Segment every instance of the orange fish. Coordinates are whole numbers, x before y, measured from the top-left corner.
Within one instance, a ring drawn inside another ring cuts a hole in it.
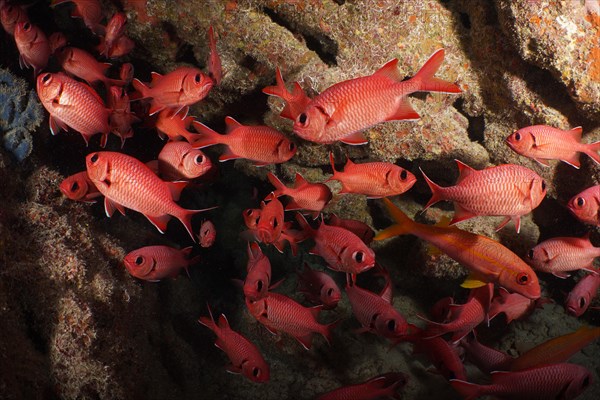
[[[277,66],[276,71],[276,86],[271,86],[265,87],[262,91],[266,94],[279,97],[286,103],[280,114],[281,117],[294,120],[304,111],[311,100],[304,92],[298,83],[299,82],[294,82],[294,86],[291,93],[286,89],[280,69]]]
[[[209,219],[202,222],[199,232],[198,239],[200,246],[206,248],[211,247],[214,243],[216,239],[216,229],[213,223]]]
[[[385,121],[404,120],[413,120],[421,118],[408,101],[408,94],[426,91],[448,93],[461,93],[460,88],[456,85],[433,77],[442,64],[445,54],[443,49],[438,49],[428,60],[412,79],[404,80],[397,67],[398,59],[391,60],[372,75],[344,81],[333,85],[314,98],[296,118],[294,124],[294,132],[303,139],[318,143],[333,143],[337,141],[353,145],[364,144],[368,142],[361,131]]]
[[[520,217],[530,212],[540,204],[546,193],[546,183],[538,174],[528,168],[511,164],[507,164],[476,170],[457,160],[459,172],[459,177],[455,186],[441,187],[432,181],[421,171],[432,192],[432,196],[424,209],[428,208],[437,202],[446,200],[454,202],[455,213],[450,225],[478,216],[493,215],[507,217],[495,230],[500,230],[511,220],[515,222],[516,231],[520,232]]]
[[[195,179],[207,173],[213,166],[211,161],[200,149],[195,149],[187,142],[180,141],[178,142],[167,142],[159,153],[158,158],[159,175],[165,180],[171,181]]]
[[[195,117],[187,115],[190,107],[185,107],[178,111],[170,108],[162,110],[158,115],[156,122],[156,128],[159,132],[159,136],[163,139],[167,138],[170,140],[180,140],[182,138],[191,143],[200,135],[187,131]]]
[[[111,152],[93,152],[86,157],[87,175],[105,197],[104,203],[106,215],[110,217],[116,209],[123,213],[125,207],[141,213],[163,234],[166,230],[168,221],[173,216],[180,220],[193,240],[195,240],[191,224],[192,215],[212,208],[200,210],[185,210],[174,202],[187,182],[164,182],[153,173],[151,169],[140,161],[132,157],[121,153]]]
[[[34,76],[38,75],[40,71],[46,67],[51,51],[48,39],[41,29],[27,21],[21,21],[15,26],[14,33],[15,41],[20,54],[19,57],[19,63],[21,68],[25,68],[34,67]]]
[[[145,280],[155,282],[167,278],[176,278],[179,274],[181,269],[185,269],[189,276],[188,267],[199,262],[201,256],[197,256],[190,259],[189,257],[193,248],[189,247],[180,250],[172,247],[158,245],[160,246],[148,246],[140,248],[129,253],[124,258],[124,263],[128,271],[133,276]]]
[[[69,74],[84,80],[90,85],[99,81],[103,82],[108,91],[109,86],[123,86],[125,82],[118,80],[109,78],[105,75],[107,70],[112,64],[98,62],[92,55],[81,49],[70,47],[65,47],[56,53],[57,58],[63,69]]]
[[[241,373],[247,378],[254,382],[261,383],[268,382],[270,377],[269,365],[264,359],[258,348],[253,343],[237,332],[233,331],[230,327],[225,315],[221,314],[216,324],[209,306],[209,312],[210,318],[204,317],[200,317],[199,322],[213,331],[217,336],[215,346],[224,351],[227,355],[231,363],[226,370],[233,373]]]
[[[111,18],[108,22],[106,26],[106,32],[104,38],[104,47],[100,53],[102,55],[108,57],[113,47],[116,43],[119,38],[122,37],[125,32],[125,28],[127,21],[127,17],[124,13],[116,12]]]
[[[536,299],[540,297],[540,288],[538,279],[534,271],[520,258],[510,250],[499,243],[489,238],[452,227],[431,226],[415,222],[410,219],[388,199],[384,199],[385,204],[396,224],[382,231],[376,235],[375,240],[381,240],[400,235],[411,234],[432,244],[446,254],[469,269],[471,274],[461,286],[468,288],[482,287],[486,282],[496,282],[510,291],[519,293],[531,299]]]
[[[152,81],[148,87],[138,79],[133,79],[133,86],[140,95],[137,99],[144,99],[151,98],[151,106],[149,111],[149,115],[155,114],[166,108],[172,108],[179,110],[184,107],[194,104],[206,97],[213,86],[213,80],[196,68],[186,67],[180,67],[163,76],[155,72],[152,73]]]
[[[72,79],[61,73],[54,74],[45,73],[37,77],[37,92],[42,104],[50,114],[50,129],[53,135],[57,134],[61,129],[68,130],[68,126],[79,132],[83,137],[87,145],[91,137],[97,133],[101,133],[106,138],[110,132],[109,119],[109,111],[97,93],[90,87],[84,83]]]
[[[579,153],[585,153],[590,157],[598,164],[600,164],[600,156],[597,151],[600,151],[600,141],[588,144],[581,143],[582,127],[577,127],[570,130],[563,130],[544,125],[535,125],[517,130],[506,139],[507,145],[518,154],[531,158],[545,166],[550,166],[546,160],[551,160],[558,159],[576,168],[580,168]]]
[[[411,173],[403,168],[394,164],[385,162],[374,162],[358,164],[354,163],[348,158],[343,171],[336,171],[334,160],[333,153],[330,153],[330,160],[333,171],[333,175],[326,181],[337,180],[341,182],[342,186],[340,194],[347,193],[364,194],[370,199],[392,196],[401,194],[407,191],[413,186],[416,181],[416,177]]]
[[[133,131],[132,124],[142,121],[131,111],[129,98],[126,91],[121,86],[111,86],[108,95],[108,106],[111,111],[109,119],[110,123],[111,131],[121,139],[121,148],[123,148],[125,140],[132,137],[134,133]],[[106,142],[103,137],[102,142]]]
[[[312,211],[315,218],[329,202],[332,197],[332,193],[327,185],[320,183],[310,183],[303,178],[299,173],[296,173],[295,183],[293,188],[287,188],[273,173],[268,173],[267,177],[276,190],[272,193],[277,197],[286,195],[293,199],[286,204],[285,210],[301,210]]]
[[[565,308],[568,313],[577,317],[581,316],[587,310],[591,303],[597,295],[600,288],[600,274],[588,274],[579,280],[575,286],[568,295],[565,302]]]
[[[29,21],[27,13],[24,7],[20,5],[13,5],[5,3],[1,3],[0,6],[0,20],[2,25],[4,29],[9,35],[14,36],[14,31],[17,24],[21,22],[25,23]]]
[[[82,18],[85,25],[96,34],[104,34],[104,27],[100,23],[104,16],[102,11],[102,7],[99,0],[52,0],[51,7],[61,4],[72,2],[76,6],[71,15],[74,18]]]
[[[255,165],[260,166],[276,163],[282,163],[288,161],[293,157],[297,150],[296,145],[280,132],[268,126],[246,126],[241,124],[231,117],[225,117],[226,129],[226,135],[219,134],[200,122],[194,120],[193,125],[196,131],[200,133],[193,143],[194,147],[201,148],[213,145],[220,144],[227,146],[226,151],[218,158],[221,162],[239,158],[244,158],[253,161]]]
[[[582,222],[591,225],[600,226],[600,184],[586,189],[570,199],[567,206],[570,212]]]
[[[88,177],[87,171],[82,171],[64,179],[59,186],[62,193],[68,198],[72,200],[95,203],[94,199],[102,195]]]

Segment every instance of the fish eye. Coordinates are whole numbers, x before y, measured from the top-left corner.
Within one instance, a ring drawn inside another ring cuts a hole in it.
[[[288,147],[290,151],[293,151],[295,148],[295,144],[292,142],[290,142],[289,147]]]
[[[279,227],[278,226],[278,222],[277,218],[274,218],[272,221],[272,226],[275,228]]]
[[[581,197],[579,197],[576,199],[576,203],[578,207],[580,207],[584,206],[585,202],[585,199]]]
[[[542,180],[541,185],[542,191],[546,190],[546,184],[544,180]]]
[[[301,113],[298,118],[298,122],[303,125],[305,125],[307,121],[308,117],[307,117],[306,113]]]
[[[79,185],[78,182],[74,182],[71,187],[71,191],[74,192],[78,190],[79,189]]]
[[[197,155],[194,160],[196,164],[200,164],[204,162],[204,156],[202,155]]]
[[[358,263],[360,263],[364,261],[364,252],[360,251],[358,251],[353,254],[353,259]]]
[[[23,26],[24,31],[26,32],[30,30],[31,28],[31,24],[28,22],[26,22]]]
[[[96,163],[98,160],[98,153],[95,153],[90,159],[90,160],[92,163]]]
[[[519,132],[516,132],[514,138],[515,136],[515,140],[517,141],[520,141],[521,140],[521,136]]]
[[[200,74],[196,74],[195,77],[195,82],[198,83],[201,81],[201,77]]]
[[[590,382],[590,380],[589,376],[586,376],[583,381],[582,384],[582,388],[588,386]]]
[[[251,216],[252,214],[252,209],[247,209],[245,212],[245,213],[247,216]]]
[[[257,289],[258,292],[262,291],[263,285],[263,284],[262,280],[258,280],[256,283]]]
[[[533,259],[534,257],[534,249],[530,249],[527,255],[528,258]]]
[[[521,285],[526,285],[529,281],[529,277],[527,273],[519,273],[517,276],[517,283]]]
[[[208,236],[210,230],[208,229],[207,229],[201,234],[204,236]]]
[[[394,332],[395,330],[396,324],[395,320],[392,319],[388,321],[386,325],[388,330],[391,332]]]
[[[327,293],[327,296],[330,297],[333,295],[333,288],[329,288],[326,293]]]
[[[44,84],[48,83],[50,81],[51,75],[50,73],[47,73],[43,75],[41,79]]]
[[[579,307],[583,309],[585,307],[586,303],[586,299],[583,297],[582,296],[579,300]]]
[[[406,180],[407,178],[407,172],[406,170],[402,170],[402,173],[401,171],[400,176],[401,180]]]
[[[252,371],[252,375],[257,378],[260,376],[260,369],[258,367],[254,367]]]
[[[143,263],[144,259],[142,256],[138,256],[135,260],[135,264],[139,266],[140,265]]]

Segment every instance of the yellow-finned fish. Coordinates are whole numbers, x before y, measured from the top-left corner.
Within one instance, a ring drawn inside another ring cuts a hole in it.
[[[397,223],[375,235],[375,240],[381,240],[404,234],[412,234],[430,243],[469,269],[471,274],[461,286],[468,288],[480,287],[489,282],[496,282],[501,286],[512,292],[516,292],[531,299],[536,299],[540,297],[540,288],[538,279],[534,271],[520,258],[510,250],[498,242],[484,236],[475,234],[452,227],[433,226],[417,223],[410,219],[388,199],[384,199],[387,209]]]

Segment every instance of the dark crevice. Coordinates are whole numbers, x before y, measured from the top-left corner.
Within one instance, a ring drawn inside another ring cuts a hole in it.
[[[299,37],[303,39],[308,49],[314,51],[324,63],[330,66],[337,66],[338,45],[333,39],[319,32],[312,31],[304,27],[298,26],[295,22],[287,20],[282,16],[278,14],[272,9],[264,7],[263,12],[275,23],[290,31],[295,37]]]
[[[166,22],[162,22],[162,29],[166,32],[169,37],[171,41],[177,44],[178,48],[175,58],[175,62],[183,62],[191,64],[197,66],[201,67],[203,66],[196,58],[193,50],[193,46],[187,42],[183,40],[178,36],[176,27],[170,23]]]
[[[459,12],[459,15],[460,21],[464,28],[469,29],[471,28],[471,23],[469,15],[466,13]]]
[[[336,4],[340,5],[340,6],[345,4],[345,0],[333,0]]]
[[[460,113],[467,118],[468,122],[467,132],[470,140],[478,143],[483,144],[484,140],[485,120],[483,115],[477,116],[470,116],[464,109],[464,99],[460,98],[453,103],[453,107]]]
[[[48,354],[48,345],[47,340],[43,337],[42,333],[37,330],[34,313],[24,307],[24,319],[28,337],[36,350],[43,354]]]

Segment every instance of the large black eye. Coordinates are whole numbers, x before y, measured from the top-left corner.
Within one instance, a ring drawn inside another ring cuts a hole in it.
[[[330,297],[332,296],[333,292],[333,288],[329,288],[326,293],[327,293],[327,296]]]
[[[250,209],[247,209],[245,212],[247,216],[251,216],[252,215],[252,211],[254,210]]]
[[[198,83],[201,81],[201,77],[200,74],[196,74],[195,77],[195,82]]]
[[[589,385],[590,381],[590,380],[589,376],[586,376],[586,379],[585,377],[582,383],[582,388],[587,387]]]
[[[530,249],[527,255],[528,258],[533,259],[534,257],[534,250],[532,249]]]
[[[31,24],[28,22],[24,24],[23,27],[24,31],[26,32],[30,30],[31,28]]]
[[[516,132],[518,133],[515,133],[515,137],[514,135],[516,141],[517,141],[521,140],[521,136],[520,133]]]
[[[583,309],[585,307],[586,303],[586,299],[583,297],[582,296],[579,300],[579,307]]]
[[[395,330],[396,324],[395,320],[392,319],[387,322],[387,328],[390,332],[394,332]]]
[[[260,375],[260,369],[258,367],[254,367],[256,368],[253,368],[252,373],[254,377],[258,378]]]
[[[576,202],[577,206],[582,207],[585,203],[585,199],[581,197],[578,197],[576,200]]]
[[[301,113],[303,114],[300,114],[298,119],[299,123],[304,125],[306,123],[307,119],[307,115],[305,113]]]
[[[195,159],[195,163],[197,164],[201,164],[204,160],[204,156],[202,155],[197,155]]]
[[[517,276],[517,283],[521,285],[525,285],[529,282],[529,278],[528,274],[524,273],[519,273]]]
[[[275,217],[275,219],[273,219],[273,224],[272,224],[274,228],[277,228],[278,226],[278,221]]]
[[[91,162],[94,163],[98,161],[98,153],[95,153],[90,159]]]
[[[357,251],[359,252],[354,253],[353,257],[354,259],[357,263],[361,263],[364,259],[364,253],[361,251]]]
[[[258,280],[256,284],[257,288],[258,293],[259,292],[261,291],[263,287],[263,283],[262,280]]]
[[[541,186],[543,192],[546,188],[546,184],[545,181],[542,181]]]
[[[136,265],[140,265],[142,264],[144,259],[143,258],[142,256],[138,256],[135,260],[136,261],[134,261]]]
[[[74,182],[72,186],[71,187],[71,191],[74,192],[78,190],[79,189],[79,185],[78,182]]]
[[[401,180],[406,180],[407,178],[407,172],[406,170],[402,170],[401,174],[400,175]]]
[[[295,149],[295,144],[292,142],[290,142],[289,146],[289,150],[292,151]]]
[[[43,83],[48,83],[49,79],[50,81],[51,74],[49,73],[47,73],[43,75],[41,79]]]

